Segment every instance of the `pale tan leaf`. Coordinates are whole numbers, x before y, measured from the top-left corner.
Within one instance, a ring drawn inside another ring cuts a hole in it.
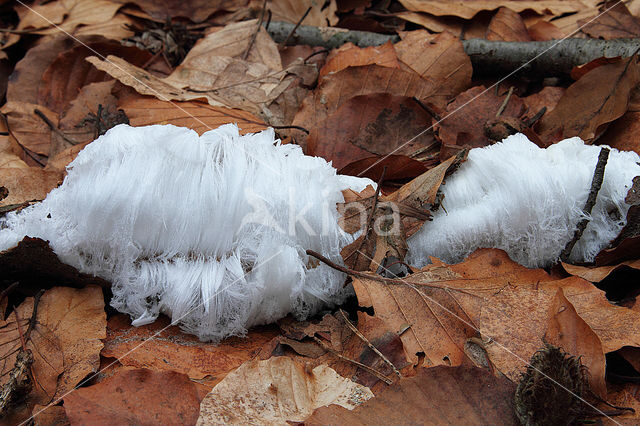
[[[288,357],[275,357],[264,361],[248,361],[231,373],[212,390],[202,401],[198,425],[213,424],[279,424],[286,425],[288,421],[302,421],[317,408],[331,404],[335,404],[351,409],[373,396],[369,389],[339,375],[332,369],[324,365],[317,366],[311,371]]]
[[[122,5],[106,0],[67,0],[52,2],[42,5],[34,5],[29,8],[22,6],[16,7],[21,18],[17,29],[37,29],[36,34],[53,34],[61,31],[72,32],[80,25],[93,25],[106,23],[113,18],[117,11]]]
[[[267,4],[267,9],[271,11],[273,21],[283,21],[293,23],[298,23],[310,6],[312,8],[302,23],[303,25],[307,25],[323,27],[332,26],[338,22],[338,18],[335,14],[337,8],[335,0],[330,0],[325,8],[325,1],[319,0],[269,0]],[[258,9],[262,7],[262,0],[258,0],[254,2]]]
[[[5,206],[24,203],[24,202],[44,199],[49,192],[61,183],[63,178],[62,173],[55,171],[47,171],[34,167],[0,167],[0,185],[8,189],[8,196],[0,201],[0,206]]]
[[[433,0],[400,0],[400,3],[407,9],[414,12],[423,12],[438,16],[449,15],[453,15],[467,19],[471,19],[479,12],[485,10],[495,10],[501,7],[506,7],[515,12],[521,12],[527,10],[532,10],[539,14],[550,13],[555,16],[582,11],[585,5],[581,2],[576,0],[552,0],[530,1],[494,0],[457,1],[451,0],[447,1]]]
[[[279,71],[283,68],[277,46],[270,37],[263,26],[257,27],[258,19],[229,24],[221,29],[210,32],[196,43],[185,58],[180,66],[185,69],[202,66],[203,62],[215,57],[230,57],[243,59],[256,30],[260,29],[246,58],[248,62],[260,63],[275,71]],[[211,63],[216,60],[211,59]]]

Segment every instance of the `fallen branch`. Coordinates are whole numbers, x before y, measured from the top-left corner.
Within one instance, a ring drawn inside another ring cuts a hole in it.
[[[563,262],[567,261],[576,243],[580,239],[590,220],[589,217],[593,208],[596,203],[598,193],[602,185],[604,177],[604,174],[610,151],[607,147],[603,147],[600,152],[597,163],[595,168],[590,190],[587,200],[583,209],[584,214],[587,216],[578,223],[577,228],[572,239],[567,244],[561,254],[560,257]]]
[[[508,74],[521,67],[519,73],[540,76],[557,76],[568,75],[573,67],[580,65],[601,57],[630,57],[640,46],[640,39],[620,39],[610,40],[571,38],[570,39],[536,42],[509,42],[480,39],[463,40],[464,51],[470,56],[475,74]],[[300,26],[289,40],[290,44],[304,44],[332,49],[350,42],[360,47],[377,46],[389,41],[395,43],[401,40],[398,36],[359,31],[351,31],[339,28]],[[282,43],[294,28],[294,24],[283,22],[271,22],[268,31],[275,42]]]

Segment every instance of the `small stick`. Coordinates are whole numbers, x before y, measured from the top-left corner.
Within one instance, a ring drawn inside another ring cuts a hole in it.
[[[0,294],[0,301],[12,291],[19,283],[19,281],[15,281],[17,282],[14,282],[4,289]]]
[[[431,108],[418,99],[417,97],[413,96],[412,99],[424,110],[435,119],[438,121],[442,121],[442,117]]]
[[[267,0],[264,0],[257,26],[256,30],[254,32],[246,50],[243,55],[242,60],[246,60],[250,52],[250,51],[254,44],[264,19],[266,7],[267,5]]]
[[[268,31],[270,23],[271,23],[272,15],[272,13],[270,9],[268,10],[267,11],[267,20],[265,26],[265,30]]]
[[[43,120],[52,131],[61,137],[67,142],[72,145],[76,145],[79,143],[69,138],[52,123],[44,113],[43,113],[38,109],[34,109],[34,113]]]
[[[286,46],[288,42],[293,35],[302,23],[309,13],[311,11],[312,7],[310,5],[306,11],[301,18],[293,28],[289,34],[285,39],[280,45],[282,47]]]
[[[369,235],[370,230],[373,223],[373,220],[382,184],[385,174],[386,174],[387,166],[384,166],[383,170],[379,179],[375,193],[371,212],[368,216],[367,225],[365,229],[364,237],[361,242],[357,250],[351,254],[360,253]],[[356,255],[356,264],[358,259]]]
[[[387,284],[407,286],[416,289],[416,285],[417,284],[400,279],[387,278],[376,274],[369,274],[364,272],[353,270],[337,264],[313,250],[306,250],[306,254],[314,257],[334,269],[354,277],[381,282]],[[472,278],[453,278],[451,279],[441,279],[433,281],[429,284],[425,283],[418,283],[421,286],[438,289],[458,291],[472,296],[476,296],[463,289],[452,287],[435,285],[434,282],[462,281],[465,280],[476,280]]]
[[[511,86],[502,104],[496,114],[496,118],[498,118],[504,111],[512,95],[514,88],[515,87]]]
[[[400,373],[392,362],[383,354],[362,334],[351,322],[347,317],[342,309],[338,309],[341,315],[350,329],[362,340],[367,344],[369,348],[373,351],[386,363],[391,367],[394,372],[398,377],[402,377]]]
[[[393,384],[393,381],[376,370],[366,365],[354,360],[344,356],[327,345],[321,340],[315,336],[312,338],[321,346],[326,350],[341,359],[348,362],[352,363],[374,375],[384,382],[389,385]]]
[[[598,193],[602,185],[604,177],[605,170],[607,163],[610,150],[602,146],[594,172],[590,191],[586,202],[583,211],[588,217],[596,203]],[[567,261],[576,243],[581,237],[589,222],[589,218],[584,218],[578,223],[577,228],[572,239],[567,243],[560,256],[560,259],[565,262]]]
[[[285,126],[270,126],[273,128],[277,130],[280,129],[296,129],[306,133],[307,135],[311,132],[303,127],[295,125],[287,125]]]

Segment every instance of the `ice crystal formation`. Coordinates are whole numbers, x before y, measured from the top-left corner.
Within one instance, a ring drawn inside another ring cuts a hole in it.
[[[213,342],[231,335],[243,335],[250,326],[272,322],[290,313],[300,319],[343,301],[353,289],[343,286],[345,275],[309,259],[304,250],[312,249],[341,264],[340,250],[355,239],[339,229],[336,204],[343,201],[342,189],[362,190],[371,180],[338,175],[333,167],[323,159],[304,155],[297,145],[281,145],[271,130],[241,137],[236,126],[226,125],[198,136],[194,131],[169,125],[134,128],[120,124],[87,146],[69,166],[66,180],[42,202],[0,220],[0,251],[14,246],[25,236],[44,238],[63,262],[112,282],[113,307],[133,317],[135,326],[150,323],[163,312],[188,332]],[[583,214],[600,148],[572,138],[542,150],[522,135],[514,135],[493,146],[471,150],[467,161],[442,185],[443,207],[409,241],[409,263],[422,267],[431,255],[450,263],[459,262],[480,246],[504,249],[514,260],[531,267],[546,266],[557,260]],[[629,207],[624,200],[634,177],[640,174],[638,154],[611,150],[601,190],[587,229],[571,254],[574,261],[591,261],[623,228]]]
[[[591,187],[591,183],[601,147],[588,145],[577,137],[564,140],[544,149],[540,148],[521,134],[516,134],[495,145],[470,150],[468,158],[440,189],[444,197],[441,208],[435,214],[432,222],[427,222],[409,241],[409,262],[417,266],[425,266],[430,255],[449,263],[458,263],[478,248],[498,248],[506,251],[513,260],[528,267],[548,266],[557,260],[568,241],[572,239],[578,222],[585,216],[583,209]],[[611,149],[602,184],[586,230],[572,251],[570,261],[590,261],[617,236],[625,224],[629,205],[624,202],[634,177],[640,175],[639,156],[635,153]]]
[[[63,184],[52,191],[43,202],[7,217],[0,227],[0,251],[12,247],[26,235],[47,240],[60,259],[84,272],[100,276],[112,283],[112,307],[132,316],[134,325],[150,324],[161,313],[167,314],[186,331],[197,335],[204,340],[218,340],[229,335],[242,335],[250,326],[274,321],[290,313],[302,319],[324,307],[343,302],[352,290],[343,287],[344,275],[324,265],[311,264],[304,250],[312,249],[323,253],[335,261],[340,261],[340,249],[354,239],[338,228],[335,204],[343,201],[341,189],[361,190],[372,181],[339,175],[324,159],[304,155],[299,146],[278,144],[271,129],[252,135],[239,136],[237,126],[226,125],[198,136],[193,130],[167,125],[160,125],[137,128],[121,125],[112,129],[85,148],[70,165]]]

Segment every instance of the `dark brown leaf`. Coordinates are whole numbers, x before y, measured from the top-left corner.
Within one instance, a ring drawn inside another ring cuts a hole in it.
[[[479,367],[437,367],[420,370],[416,376],[404,379],[386,391],[351,411],[341,407],[333,405],[316,410],[312,416],[305,420],[306,425],[345,424],[354,425],[422,424],[450,424],[483,425],[488,421],[493,424],[514,425],[518,424],[512,404],[515,385],[505,378],[497,378]]]
[[[64,397],[64,405],[67,416],[72,424],[195,424],[198,417],[200,401],[195,386],[186,375],[170,371],[159,372],[145,369],[135,369],[133,370],[122,370],[114,376],[92,386],[77,389]]]

